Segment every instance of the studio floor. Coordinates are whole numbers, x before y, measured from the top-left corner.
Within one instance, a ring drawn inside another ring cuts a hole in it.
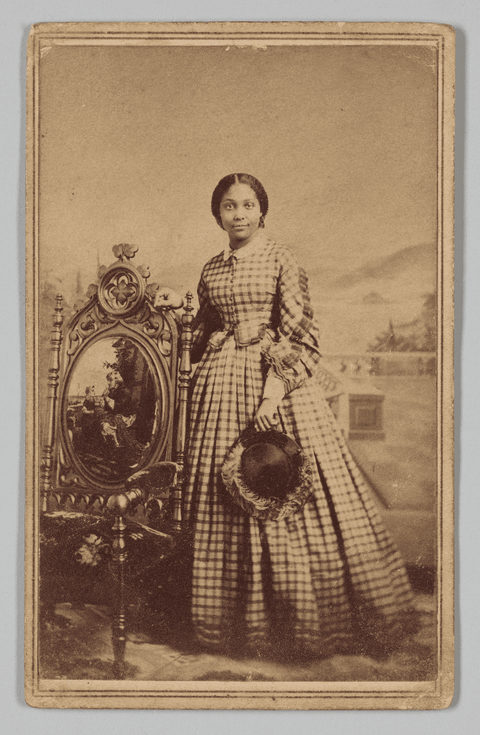
[[[178,641],[174,644],[160,643],[146,633],[133,633],[128,635],[126,650],[126,678],[131,680],[158,681],[408,681],[432,680],[436,678],[436,646],[435,601],[432,595],[422,593],[416,595],[416,606],[420,613],[420,628],[417,634],[404,641],[401,648],[386,660],[377,660],[366,656],[340,655],[303,662],[281,663],[263,658],[232,658],[192,649]],[[46,622],[42,637],[41,666],[41,677],[47,679],[70,679],[105,680],[112,679],[112,665],[111,622],[109,608],[96,605],[72,606],[69,602],[57,605],[54,618]]]

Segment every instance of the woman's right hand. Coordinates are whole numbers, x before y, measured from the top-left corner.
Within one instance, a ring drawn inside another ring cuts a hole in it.
[[[264,398],[255,416],[254,424],[257,431],[268,431],[276,428],[279,422],[279,419],[277,411],[277,402],[271,398]]]
[[[183,298],[179,294],[169,287],[159,287],[155,293],[154,308],[168,308],[177,309],[183,307]]]

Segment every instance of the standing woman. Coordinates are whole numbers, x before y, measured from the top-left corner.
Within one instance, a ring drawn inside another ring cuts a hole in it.
[[[227,247],[204,266],[198,289],[200,307],[195,322],[193,360],[200,362],[193,378],[188,453],[188,476],[184,497],[184,521],[193,528],[192,622],[197,640],[209,646],[256,652],[327,655],[337,652],[366,652],[386,655],[412,620],[412,594],[402,560],[385,529],[314,375],[320,359],[318,336],[309,297],[307,277],[289,250],[266,236],[264,229],[269,200],[261,183],[249,174],[232,174],[222,179],[213,192],[211,210],[218,224],[228,235]],[[292,512],[267,516],[249,511],[248,503],[234,502],[224,461],[242,433],[252,427],[261,431],[277,430],[289,436],[299,446],[308,468],[309,490]],[[178,306],[178,296],[168,289],[159,290],[156,304]]]

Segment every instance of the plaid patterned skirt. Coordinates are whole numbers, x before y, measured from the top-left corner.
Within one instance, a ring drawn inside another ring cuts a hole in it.
[[[228,449],[252,420],[262,398],[265,372],[258,343],[238,348],[231,336],[219,350],[208,347],[194,377],[188,457],[189,477],[185,493],[184,518],[194,528],[194,547],[192,597],[192,619],[197,639],[212,646],[247,645],[250,651],[269,649],[308,651],[319,655],[342,651],[350,653],[393,649],[401,631],[412,627],[412,594],[401,557],[383,525],[362,476],[351,457],[336,421],[315,380],[309,380],[284,398],[279,408],[280,428],[299,444],[311,461],[314,492],[302,510],[282,521],[258,521],[237,507],[222,484],[220,471]]]

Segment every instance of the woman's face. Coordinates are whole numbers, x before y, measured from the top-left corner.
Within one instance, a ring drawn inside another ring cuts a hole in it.
[[[119,386],[122,382],[121,376],[116,372],[111,373],[107,378],[107,384],[109,389],[111,390]]]
[[[237,249],[247,244],[252,238],[259,227],[260,218],[262,214],[259,202],[255,193],[249,185],[242,183],[238,183],[232,185],[228,191],[224,194],[220,204],[220,216],[223,227],[229,236],[230,242],[232,249]]]

